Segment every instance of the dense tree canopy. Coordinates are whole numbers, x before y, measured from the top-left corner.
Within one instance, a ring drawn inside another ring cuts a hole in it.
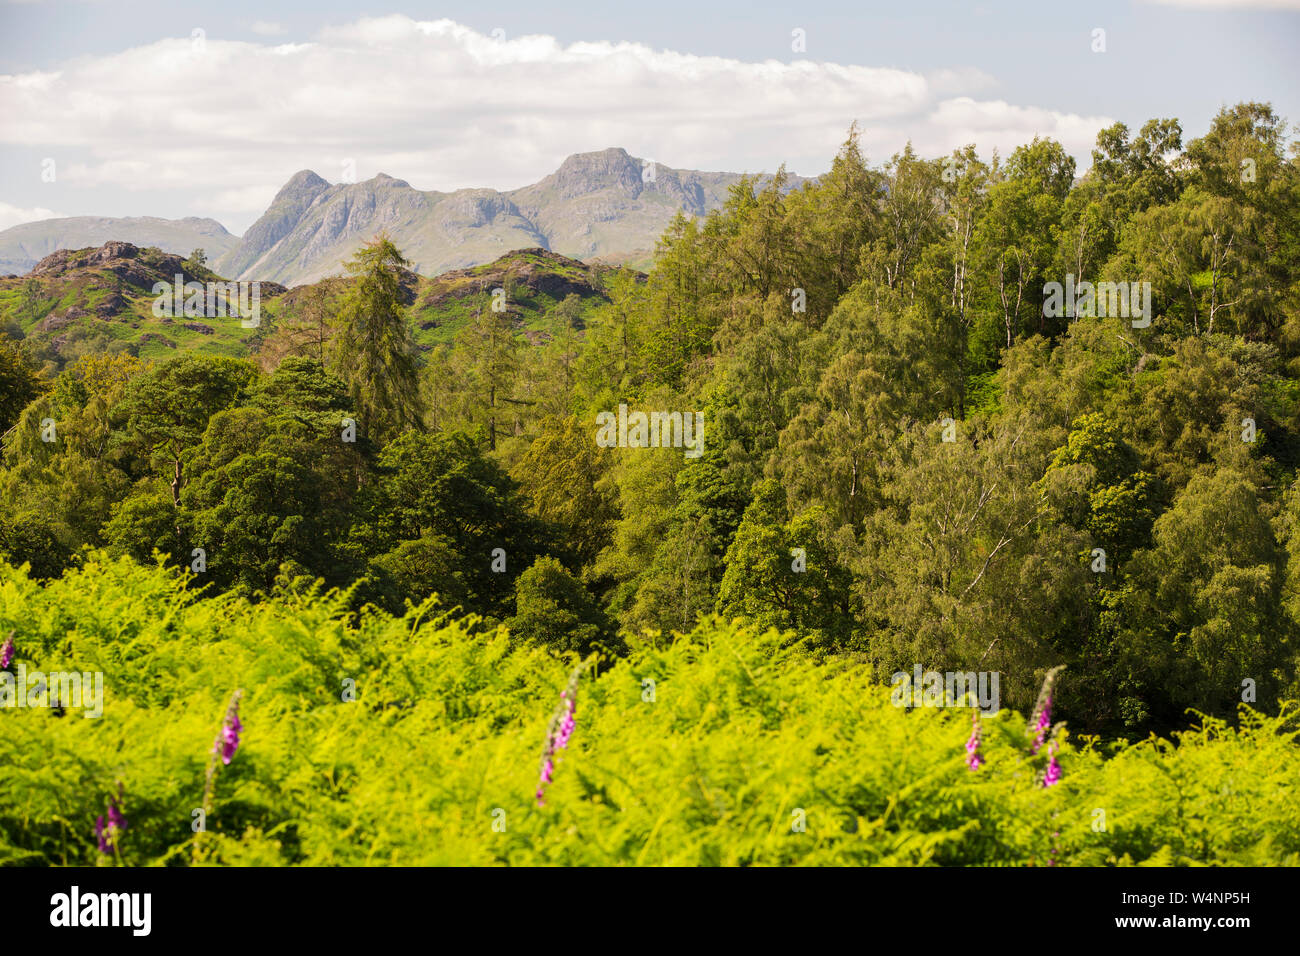
[[[1134,735],[1183,723],[1188,707],[1227,717],[1246,692],[1263,710],[1296,693],[1300,588],[1300,170],[1283,121],[1264,103],[1222,109],[1205,135],[1185,143],[1177,119],[1103,129],[1084,173],[1059,143],[1035,138],[1003,159],[967,146],[945,157],[923,158],[910,146],[872,167],[855,127],[825,175],[792,189],[786,173],[738,181],[722,209],[695,221],[680,215],[662,237],[650,275],[611,269],[594,312],[558,296],[543,328],[522,328],[510,308],[518,289],[479,290],[447,344],[421,353],[411,343],[402,253],[382,236],[360,247],[347,275],[293,293],[296,305],[257,337],[257,361],[188,354],[150,365],[116,351],[86,356],[52,378],[40,373],[19,342],[0,340],[0,428],[6,432],[0,487],[0,556],[54,577],[100,546],[148,563],[156,553],[215,588],[255,597],[303,574],[345,589],[357,610],[369,602],[396,613],[433,595],[557,653],[620,649],[626,636],[691,628],[712,613],[788,630],[826,655],[852,654],[877,670],[998,670],[1007,704],[1028,709],[1047,667],[1068,663],[1063,712],[1083,730]],[[1101,284],[1124,283],[1123,302],[1149,313],[1047,307],[1054,282],[1109,303]],[[621,409],[625,426],[643,411],[663,442],[598,443],[596,415]],[[681,437],[685,414],[700,423],[696,450]]]

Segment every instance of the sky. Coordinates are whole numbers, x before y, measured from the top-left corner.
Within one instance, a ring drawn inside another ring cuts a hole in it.
[[[985,157],[1040,136],[1058,139],[1085,168],[1098,130],[1119,120],[1135,130],[1152,117],[1180,118],[1186,140],[1203,134],[1217,110],[1243,100],[1266,101],[1293,124],[1300,120],[1300,0],[1124,0],[1004,2],[715,2],[652,0],[553,5],[531,2],[401,3],[145,0],[0,0],[0,227],[66,215],[211,217],[241,235],[296,171],[310,168],[331,182],[365,180],[382,171],[426,190],[521,187],[544,177],[572,153],[621,146],[640,159],[688,169],[822,174],[855,120],[870,162],[882,163],[908,142],[928,157],[974,142]]]

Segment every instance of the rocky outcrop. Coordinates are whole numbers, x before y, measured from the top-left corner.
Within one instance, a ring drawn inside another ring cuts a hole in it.
[[[510,285],[530,296],[540,293],[559,301],[572,294],[585,298],[603,295],[597,283],[594,267],[541,248],[531,248],[514,251],[487,265],[447,272],[428,282],[427,289],[420,301],[420,305],[441,306],[455,299],[490,294],[492,290]]]
[[[209,261],[214,261],[240,244],[239,238],[230,234],[221,224],[212,219],[192,217],[172,220],[153,217],[105,217],[84,216],[45,220],[18,225],[0,232],[0,273],[26,274],[40,261],[57,250],[97,247],[109,241],[129,243],[141,248],[156,247],[168,253],[187,256],[196,248],[204,248]]]

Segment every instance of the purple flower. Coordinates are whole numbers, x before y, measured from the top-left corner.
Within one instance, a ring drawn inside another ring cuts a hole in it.
[[[556,734],[555,739],[554,750],[564,749],[568,743],[576,724],[574,716],[574,706],[572,700],[567,700],[565,715]]]
[[[103,814],[97,817],[95,832],[99,851],[106,854],[114,852],[121,834],[126,828],[127,822],[115,799],[110,798],[108,806],[108,820],[106,826]]]
[[[1048,767],[1043,780],[1043,787],[1049,787],[1054,785],[1059,782],[1062,777],[1062,770],[1056,758],[1057,747],[1057,743],[1054,739],[1049,746],[1049,760]]]
[[[222,741],[221,746],[221,758],[224,764],[228,765],[237,749],[239,744],[239,732],[243,729],[236,713],[223,727],[221,734]]]
[[[1039,712],[1037,722],[1035,727],[1036,737],[1031,749],[1030,754],[1036,754],[1045,742],[1047,733],[1051,725],[1051,712],[1052,698],[1048,696]]]
[[[1049,669],[1044,678],[1029,724],[1026,729],[1026,734],[1034,737],[1030,750],[1030,755],[1036,755],[1046,741],[1051,725],[1051,715],[1055,683],[1061,671],[1065,669],[1066,665],[1059,665]]]
[[[973,713],[972,726],[972,733],[966,744],[967,757],[966,764],[970,770],[975,771],[986,762],[979,752],[982,736],[978,709],[974,709]]]
[[[0,670],[7,668],[12,660],[15,652],[13,636],[13,632],[11,631],[0,651]]]
[[[240,743],[240,732],[243,728],[238,716],[239,696],[238,692],[233,698],[224,720],[221,730],[214,745],[213,752],[219,754],[223,763],[228,766]]]
[[[553,780],[555,767],[554,758],[558,751],[566,748],[576,725],[575,710],[576,685],[582,669],[578,669],[572,676],[568,686],[561,694],[561,706],[552,718],[543,755],[540,776],[540,784],[536,794],[539,806],[544,805],[544,787]]]

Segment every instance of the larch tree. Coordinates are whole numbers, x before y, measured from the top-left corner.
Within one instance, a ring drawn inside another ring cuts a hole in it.
[[[357,409],[363,427],[372,438],[385,439],[422,424],[415,345],[411,337],[402,300],[402,271],[409,264],[391,240],[382,234],[360,248],[346,266],[353,280],[340,308],[338,333],[333,341],[332,369],[346,383],[353,407]]]

